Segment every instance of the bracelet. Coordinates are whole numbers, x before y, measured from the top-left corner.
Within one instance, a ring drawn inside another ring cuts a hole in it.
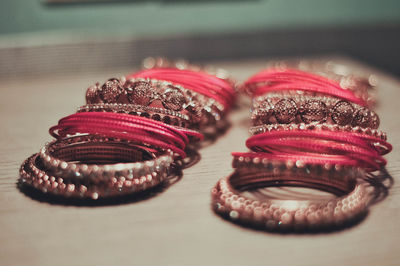
[[[83,112],[105,112],[124,113],[132,115],[145,117],[153,120],[160,121],[166,124],[181,127],[192,127],[192,122],[189,116],[175,111],[159,108],[139,105],[129,104],[121,104],[115,103],[111,104],[103,103],[98,104],[88,104],[80,107],[77,111],[78,113]]]
[[[142,146],[125,141],[106,138],[90,135],[81,136],[54,141],[44,146],[39,153],[39,157],[46,172],[69,179],[88,179],[94,182],[116,179],[131,179],[140,177],[154,172],[158,175],[163,175],[173,161],[173,155],[172,151],[159,151],[150,147]],[[86,162],[84,163],[74,163],[76,162]]]
[[[170,173],[174,154],[170,151],[161,152],[152,150],[148,148],[130,144],[114,139],[102,138],[95,136],[79,136],[52,143],[46,146],[39,154],[35,154],[24,161],[20,169],[21,183],[30,185],[43,192],[67,197],[90,198],[95,199],[127,194],[146,190],[159,184],[165,180]],[[132,159],[133,163],[120,163]],[[109,164],[114,160],[120,162],[115,164]],[[98,164],[106,161],[108,164]]]
[[[136,178],[117,181],[113,180],[105,183],[93,183],[86,181],[76,182],[66,179],[61,176],[49,175],[44,171],[40,169],[41,163],[37,158],[37,153],[24,161],[20,169],[20,180],[22,184],[31,186],[45,193],[63,196],[65,197],[84,198],[90,198],[96,200],[99,198],[103,198],[124,195],[136,192],[140,192],[156,186],[163,182],[167,178],[166,174],[160,176],[149,174]]]
[[[356,133],[368,135],[386,141],[387,139],[387,135],[385,132],[375,129],[357,127],[353,127],[348,125],[347,126],[343,126],[327,124],[307,124],[301,123],[299,124],[265,124],[258,126],[250,127],[249,132],[253,135],[274,131],[279,131],[302,130],[319,130],[337,132],[337,133],[344,132]]]
[[[185,130],[143,117],[132,116],[127,114],[101,112],[103,113],[81,112],[62,118],[57,125],[52,127],[48,132],[57,139],[63,138],[69,135],[74,135],[78,133],[101,135],[106,137],[123,139],[133,141],[140,143],[145,143],[150,146],[166,150],[170,149],[182,158],[186,156],[184,150],[189,141],[188,135],[195,139],[202,139],[202,135],[195,131],[185,129]]]
[[[283,70],[277,69],[270,69],[259,72],[244,83],[244,88],[247,92],[256,96],[272,92],[303,91],[309,95],[313,95],[320,96],[327,95],[363,106],[367,106],[367,103],[363,100],[355,96],[353,92],[340,87],[340,85],[336,82],[321,76],[297,70],[287,69]]]
[[[320,163],[316,161],[312,157],[303,157],[301,161],[294,158],[279,158],[271,155],[247,153],[234,157],[233,165],[236,170],[233,174],[226,178],[221,179],[212,190],[212,203],[214,211],[230,220],[249,226],[271,230],[321,229],[344,225],[365,213],[373,196],[366,191],[366,183],[360,183],[356,181],[365,176],[365,172],[359,168],[348,165]],[[242,192],[270,186],[291,186],[312,188],[329,192],[337,195],[336,198],[323,201],[298,200],[266,199],[262,201],[252,199],[244,195]]]
[[[181,116],[189,117],[193,124],[200,124],[199,127],[219,121],[224,114],[225,108],[223,105],[213,99],[204,96],[194,91],[188,89],[178,84],[163,80],[146,78],[131,78],[127,80],[124,78],[120,80],[112,78],[102,85],[97,84],[88,88],[86,92],[86,100],[87,104],[131,104],[135,106],[141,106],[155,113],[161,114],[168,112],[181,113]],[[203,119],[205,115],[207,119]]]
[[[246,146],[250,149],[256,152],[265,152],[278,155],[283,154],[294,154],[298,156],[313,154],[332,155],[338,155],[346,157],[350,160],[356,160],[359,166],[371,171],[377,170],[386,165],[386,160],[381,156],[391,151],[392,146],[384,140],[370,136],[361,134],[346,132],[341,132],[341,135],[334,132],[316,130],[318,131],[290,130],[292,131],[276,131],[255,135],[249,138],[246,142]]]
[[[160,57],[148,57],[143,60],[142,65],[144,69],[165,68],[176,68],[182,70],[189,70],[197,72],[204,72],[210,75],[214,76],[227,82],[233,87],[235,87],[236,82],[230,75],[226,70],[219,68],[215,68],[211,66],[204,66],[196,65],[192,64],[187,61],[182,59],[176,60],[170,60],[166,58]]]
[[[230,176],[219,181],[212,191],[212,202],[215,212],[233,221],[242,223],[246,225],[269,230],[288,230],[321,229],[344,225],[356,219],[366,212],[368,205],[372,198],[367,192],[364,184],[357,184],[350,188],[345,196],[339,196],[333,200],[311,202],[287,201],[287,204],[274,200],[266,200],[262,202],[242,196],[238,190],[240,186],[251,186],[253,189],[259,187],[260,183],[264,186],[283,186],[287,185],[313,188],[317,189],[326,190],[327,188],[326,184],[320,186],[314,182],[310,183],[300,178],[289,178],[282,176],[278,178],[262,173],[246,176],[235,173]],[[237,181],[246,178],[246,183]]]
[[[277,96],[273,95],[269,95],[266,97],[257,97],[253,102],[252,120],[254,125],[269,124],[280,123],[278,124],[299,123],[317,123],[336,124],[341,126],[350,125],[354,127],[358,126],[364,128],[368,128],[375,129],[379,127],[379,118],[376,113],[365,107],[350,103],[347,101],[334,99],[329,97],[313,97],[296,95],[298,97],[286,97],[282,95]]]
[[[214,76],[201,72],[197,72],[189,70],[181,70],[173,68],[156,68],[141,71],[127,76],[127,78],[145,78],[150,79],[163,80],[178,84],[192,91],[214,100],[223,106],[227,110],[231,107],[235,99],[235,95],[236,93],[231,84]]]
[[[309,72],[326,77],[337,82],[344,89],[352,91],[356,97],[362,99],[370,107],[374,106],[376,102],[375,95],[375,88],[377,85],[378,81],[376,76],[372,74],[361,76],[355,75],[350,68],[345,65],[336,63],[331,61],[326,62],[305,60],[297,61],[299,60],[287,60],[283,61],[270,62],[268,65],[269,68],[280,69],[296,69]]]

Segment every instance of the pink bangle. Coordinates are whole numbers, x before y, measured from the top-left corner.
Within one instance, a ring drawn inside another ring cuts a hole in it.
[[[231,85],[225,81],[210,75],[204,73],[196,72],[188,70],[170,69],[163,69],[156,69],[144,70],[127,76],[127,78],[147,78],[160,80],[164,80],[175,83],[213,99],[220,103],[228,110],[234,102],[235,96],[235,92]]]
[[[391,151],[392,146],[384,140],[361,134],[345,132],[338,134],[336,132],[322,131],[311,131],[293,130],[291,131],[278,131],[260,134],[253,136],[246,141],[247,147],[254,151],[260,152],[261,151],[279,155],[292,154],[300,157],[304,155],[314,154],[331,155],[338,155],[346,157],[351,161],[359,161],[357,166],[364,167],[371,171],[377,170],[386,164],[386,160],[381,156]]]
[[[183,70],[188,70],[196,72],[203,72],[209,75],[214,76],[220,79],[225,81],[230,84],[233,89],[235,86],[236,82],[226,70],[208,65],[204,66],[192,64],[185,60],[181,59],[175,60],[171,60],[166,58],[160,57],[149,57],[144,59],[142,63],[143,69],[167,68],[173,68]]]
[[[166,110],[161,108],[151,107],[139,105],[129,104],[107,103],[100,103],[96,104],[88,104],[80,107],[77,111],[78,113],[83,112],[107,112],[122,113],[149,118],[153,120],[160,121],[166,124],[181,127],[192,127],[193,124],[189,116],[181,113],[170,110]]]
[[[108,137],[119,138],[148,144],[148,145],[164,149],[170,149],[183,158],[186,156],[184,150],[189,141],[188,136],[201,139],[203,135],[194,131],[181,129],[156,121],[142,117],[133,116],[125,114],[111,113],[76,113],[60,120],[58,124],[49,130],[51,135],[58,139],[69,135],[73,135],[78,133],[99,134]]]
[[[280,69],[282,70],[287,69],[295,69],[308,72],[328,78],[338,83],[344,89],[352,91],[356,97],[361,99],[367,103],[369,108],[373,107],[375,104],[374,94],[375,94],[374,88],[376,87],[378,81],[376,76],[370,73],[364,73],[359,77],[359,73],[355,74],[352,69],[345,65],[331,61],[325,62],[318,60],[298,60],[287,60],[271,62],[267,64],[269,68]]]
[[[254,95],[261,95],[269,92],[276,91],[301,90],[301,91],[319,93],[332,96],[358,104],[365,107],[368,104],[363,100],[356,97],[351,91],[345,90],[336,82],[320,76],[297,70],[279,70],[271,69],[262,71],[248,79],[243,85]]]

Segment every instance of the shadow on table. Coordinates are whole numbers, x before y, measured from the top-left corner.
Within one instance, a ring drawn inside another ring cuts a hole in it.
[[[200,149],[200,148],[204,148],[209,146],[213,144],[221,137],[226,134],[228,130],[231,126],[231,123],[226,119],[222,119],[217,125],[208,127],[207,129],[202,131],[202,133],[204,137],[203,141],[199,142],[196,147]]]

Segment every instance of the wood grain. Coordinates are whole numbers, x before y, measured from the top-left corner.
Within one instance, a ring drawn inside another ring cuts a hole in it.
[[[1,81],[0,112],[0,199],[0,265],[218,265],[399,265],[400,251],[398,244],[400,240],[400,185],[396,182],[400,175],[400,133],[399,115],[400,83],[396,78],[377,72],[380,79],[379,93],[381,126],[388,134],[389,140],[394,146],[394,151],[388,155],[388,170],[395,182],[385,200],[373,206],[365,220],[353,227],[333,233],[304,235],[264,233],[246,229],[224,221],[212,212],[210,206],[210,190],[218,179],[231,173],[231,151],[245,151],[244,141],[248,136],[248,108],[243,104],[229,116],[232,125],[227,132],[216,141],[200,150],[201,160],[194,166],[184,170],[182,178],[173,185],[153,196],[139,201],[103,206],[68,206],[38,201],[20,192],[17,188],[18,168],[26,157],[38,151],[45,142],[52,139],[46,131],[63,116],[75,112],[76,108],[84,103],[84,89],[96,81],[103,81],[107,78],[130,72],[129,68],[110,72],[75,75],[12,79]],[[265,61],[218,62],[214,63],[229,70],[239,79],[244,79],[265,65]],[[372,70],[367,67],[339,57],[359,71]]]

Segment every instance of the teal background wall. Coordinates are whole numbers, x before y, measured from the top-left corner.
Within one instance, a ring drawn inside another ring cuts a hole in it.
[[[400,0],[259,0],[237,1],[219,0],[211,1],[191,0],[183,1],[153,0],[122,1],[115,3],[79,4],[65,5],[49,5],[40,0],[0,0],[0,34],[10,34],[60,31],[114,33],[127,33],[135,35],[168,35],[172,34],[234,32],[243,32],[251,30],[324,27],[338,27],[400,23]]]

